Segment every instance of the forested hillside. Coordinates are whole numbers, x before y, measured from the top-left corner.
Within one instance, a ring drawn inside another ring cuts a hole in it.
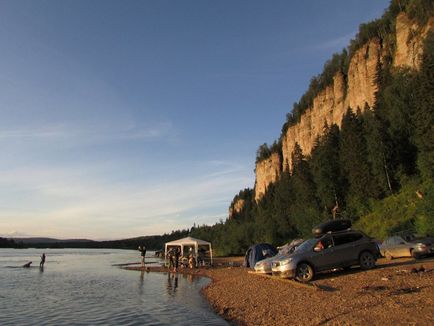
[[[372,38],[379,38],[385,55],[377,71],[376,81],[378,85],[374,106],[361,109],[348,107],[339,126],[325,123],[322,135],[316,139],[312,152],[306,156],[297,143],[292,153],[290,166],[282,171],[277,181],[269,184],[265,193],[259,200],[255,200],[255,189],[243,189],[234,199],[231,205],[231,218],[211,226],[192,227],[190,235],[212,241],[223,255],[240,254],[252,243],[267,242],[280,245],[296,237],[309,237],[313,225],[328,219],[345,217],[352,220],[356,227],[364,230],[374,237],[382,238],[402,230],[434,235],[434,35],[431,28],[424,40],[424,48],[419,69],[392,66],[397,46],[395,34],[396,17],[403,11],[417,26],[424,26],[433,18],[433,2],[424,0],[402,1],[394,0],[381,19],[361,25],[358,35],[342,53],[334,55],[325,65],[323,73],[313,79],[307,91],[295,105],[282,128],[282,135],[291,126],[298,123],[302,114],[310,107],[315,96],[331,83],[333,77],[338,71],[346,78],[348,71],[348,63],[355,52]],[[280,137],[272,146],[262,145],[258,149],[257,162],[261,162],[277,152],[281,157]],[[235,205],[241,201],[242,205]]]

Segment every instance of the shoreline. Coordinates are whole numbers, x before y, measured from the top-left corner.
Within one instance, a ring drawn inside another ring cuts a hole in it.
[[[219,258],[218,266],[193,269],[180,269],[178,273],[211,278],[211,282],[201,289],[201,293],[208,302],[212,310],[231,324],[240,325],[281,325],[285,324],[308,325],[341,324],[370,324],[374,325],[385,324],[406,325],[410,324],[427,325],[434,325],[434,256],[423,260],[405,259],[390,260],[380,259],[375,269],[364,271],[354,267],[349,271],[339,271],[317,275],[316,279],[307,286],[271,277],[261,277],[238,265],[240,258]],[[170,272],[164,267],[136,267],[128,266],[123,269],[153,272]],[[418,272],[423,265],[424,272]],[[229,263],[238,266],[228,266]]]

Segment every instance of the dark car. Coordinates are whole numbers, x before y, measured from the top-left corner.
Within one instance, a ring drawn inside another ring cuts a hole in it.
[[[346,230],[345,231],[329,232],[318,238],[313,238],[306,241],[296,248],[295,252],[291,255],[280,260],[273,261],[272,266],[272,274],[278,276],[285,278],[294,278],[299,281],[304,282],[309,282],[317,272],[339,268],[346,268],[357,265],[364,269],[370,269],[374,267],[377,259],[380,255],[378,246],[374,239],[370,238],[361,231]]]

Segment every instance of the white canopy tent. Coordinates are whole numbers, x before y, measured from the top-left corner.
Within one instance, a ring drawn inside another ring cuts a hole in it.
[[[213,259],[212,252],[212,248],[211,243],[206,241],[190,237],[186,237],[181,239],[165,243],[165,256],[167,260],[167,256],[168,250],[169,250],[174,247],[179,247],[181,248],[180,255],[182,256],[186,256],[191,252],[184,252],[187,247],[188,249],[193,248],[196,259],[199,255],[199,250],[203,248],[207,251],[209,251],[210,263],[212,264]]]

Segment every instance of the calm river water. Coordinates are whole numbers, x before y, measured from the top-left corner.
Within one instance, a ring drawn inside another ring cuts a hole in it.
[[[205,278],[193,278],[189,276],[164,273],[146,273],[124,270],[112,265],[139,261],[139,253],[135,251],[90,249],[25,249],[21,250],[7,249],[0,249],[0,325],[228,325],[224,320],[212,312],[208,304],[198,291],[210,281]],[[46,262],[43,270],[39,269],[40,254],[46,253]],[[18,267],[29,261],[33,261],[33,267],[29,268]],[[156,261],[154,257],[148,257],[149,261]]]

